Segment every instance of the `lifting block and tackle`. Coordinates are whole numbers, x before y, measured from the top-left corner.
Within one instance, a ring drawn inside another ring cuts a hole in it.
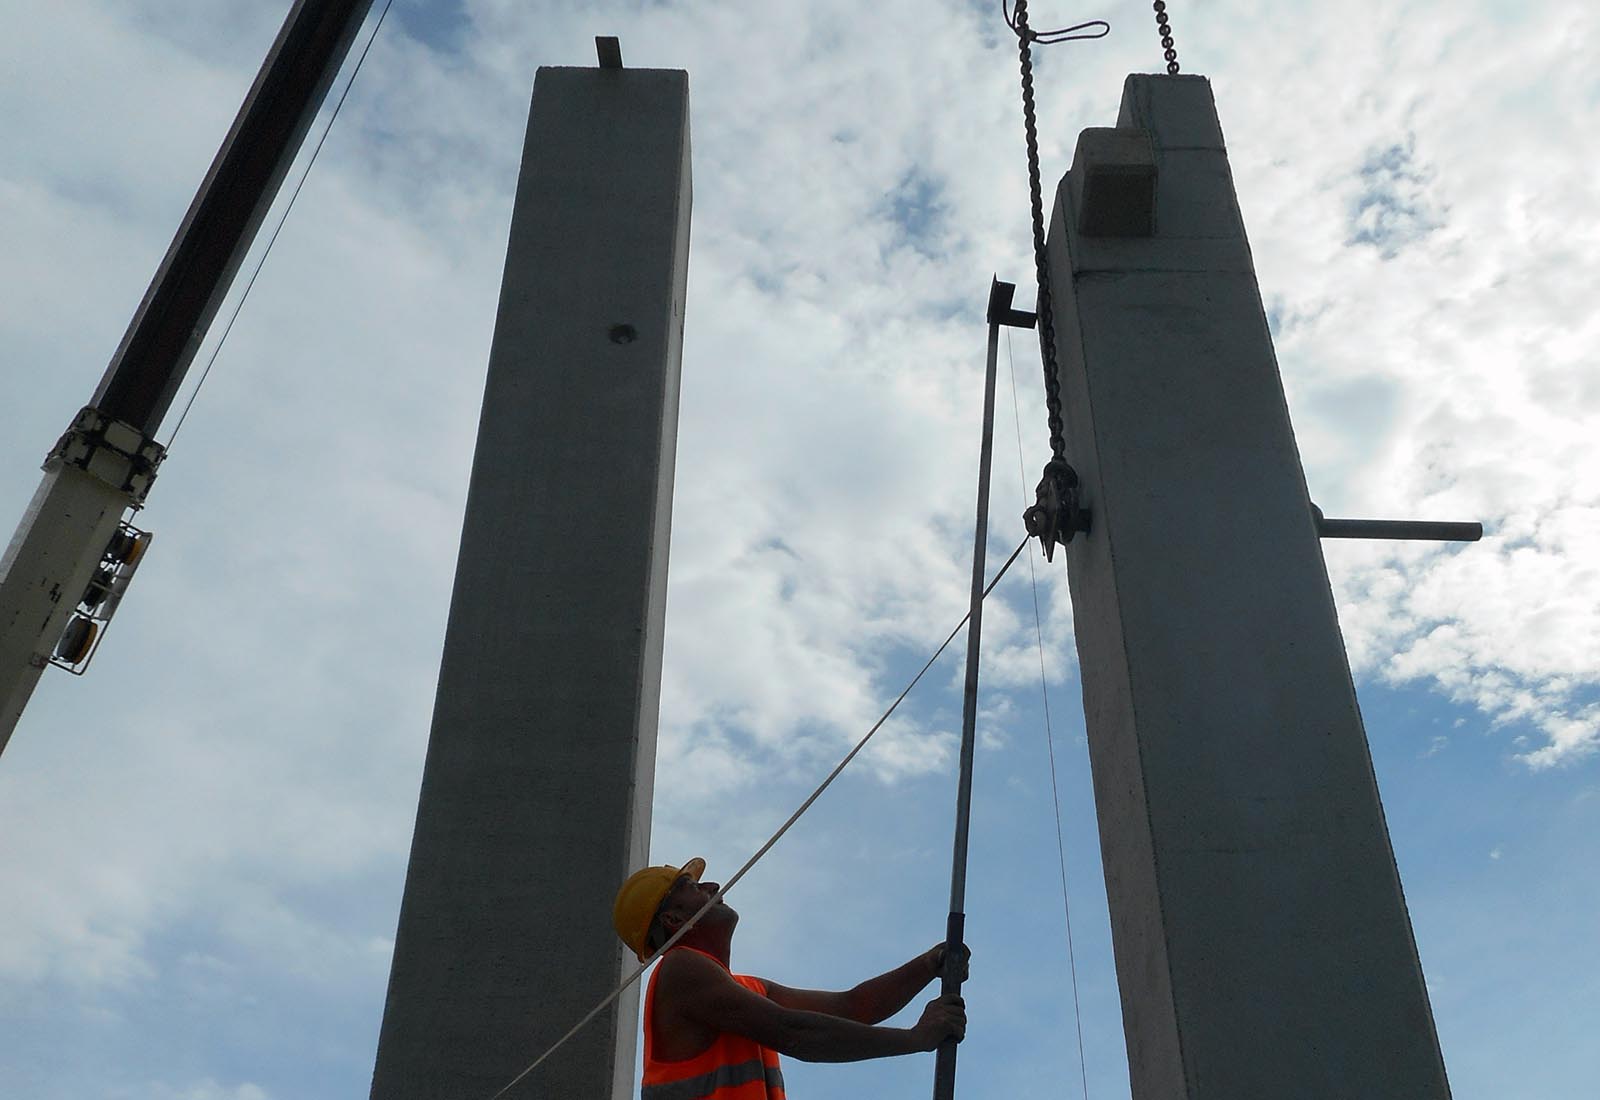
[[[1089,533],[1091,513],[1080,504],[1078,475],[1063,457],[1055,457],[1048,462],[1036,491],[1036,504],[1024,511],[1023,520],[1029,534],[1040,539],[1046,559],[1053,562],[1053,549],[1058,545],[1064,547],[1077,532]]]

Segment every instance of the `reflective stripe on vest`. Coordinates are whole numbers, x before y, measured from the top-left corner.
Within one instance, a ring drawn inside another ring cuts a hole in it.
[[[642,1089],[642,1100],[706,1100],[713,1097],[717,1100],[742,1100],[747,1095],[764,1100],[768,1096],[783,1090],[784,1086],[781,1070],[757,1060],[752,1060],[736,1065],[719,1067],[713,1072],[694,1077],[662,1084],[645,1084]],[[752,1085],[760,1087],[743,1089],[738,1087]]]
[[[654,1013],[658,968],[648,982],[644,1007],[644,1065],[641,1100],[785,1100],[784,1082],[776,1052],[750,1039],[731,1033],[720,1033],[707,1048],[689,1059],[666,1061],[654,1057]],[[759,979],[744,975],[731,975],[735,982],[764,997],[767,986]],[[721,961],[695,948],[678,947],[673,951],[686,950],[707,956],[721,966]]]

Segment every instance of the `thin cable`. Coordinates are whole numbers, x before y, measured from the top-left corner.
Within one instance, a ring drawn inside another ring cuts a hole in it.
[[[1029,564],[1041,681],[1041,688],[1055,817],[1061,885],[1064,909],[1082,1087],[1085,1100],[1088,1096],[1085,1059],[1070,907],[1064,838],[1048,693],[1042,636],[1042,624],[1033,559],[1030,554]],[[1008,328],[1007,333],[1008,368],[1010,372],[1018,443],[1019,477],[1025,503],[1027,498],[1026,474],[1023,460],[1019,410],[1010,332]]]
[[[325,143],[391,7],[394,0],[387,0],[367,41],[302,174],[295,187],[223,330],[166,444],[169,451],[207,378],[247,299]]]
[[[968,622],[971,613],[970,608],[940,646],[884,713],[822,782],[787,820],[702,907],[692,918],[636,969],[612,992],[515,1078],[487,1100],[497,1100],[522,1080],[611,1004],[647,970],[652,963],[677,943],[788,831],[864,748]],[[1025,536],[983,591],[984,598],[993,590],[1028,543],[1029,538]]]

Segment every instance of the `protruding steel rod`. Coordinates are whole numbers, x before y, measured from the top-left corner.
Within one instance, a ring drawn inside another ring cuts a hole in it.
[[[1318,532],[1321,538],[1423,540],[1475,542],[1483,537],[1483,525],[1476,522],[1445,522],[1318,518]]]
[[[1482,524],[1475,522],[1452,522],[1340,519],[1327,519],[1318,505],[1312,504],[1312,511],[1319,535],[1323,538],[1423,540],[1432,541],[1479,541],[1483,534]]]
[[[983,596],[999,330],[1001,322],[991,312],[988,338],[982,440],[980,455],[964,693],[958,793],[952,865],[950,909],[947,922],[945,968],[941,980],[941,995],[959,995],[962,985],[960,960],[964,943],[964,912],[975,739]],[[950,1038],[937,1049],[933,1100],[954,1100],[957,1042]]]

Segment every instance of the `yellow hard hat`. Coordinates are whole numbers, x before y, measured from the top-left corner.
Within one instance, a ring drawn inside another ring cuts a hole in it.
[[[619,936],[643,963],[650,955],[647,939],[650,927],[662,902],[681,877],[686,876],[698,883],[705,869],[705,861],[697,856],[680,867],[665,865],[647,867],[631,875],[618,891],[613,910],[613,925]]]

